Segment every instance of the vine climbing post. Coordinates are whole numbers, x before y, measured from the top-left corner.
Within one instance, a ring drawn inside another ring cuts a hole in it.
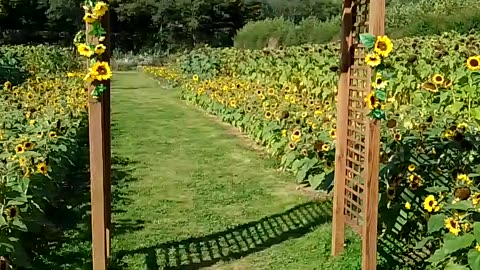
[[[110,197],[111,189],[111,167],[110,114],[110,81],[112,74],[110,67],[111,48],[110,43],[110,17],[107,3],[102,1],[86,0],[84,6],[86,27],[84,41],[81,34],[76,37],[75,43],[80,54],[88,58],[89,69],[85,77],[89,98],[89,134],[90,156],[91,196],[92,251],[93,263],[93,270],[106,270],[108,266],[108,259],[110,255],[110,243],[111,205]]]
[[[378,213],[380,134],[382,111],[376,104],[367,106],[367,101],[377,100],[376,93],[384,93],[380,91],[372,92],[372,79],[373,71],[371,62],[379,62],[382,57],[373,55],[379,59],[369,59],[368,49],[379,44],[374,38],[384,35],[385,15],[385,0],[344,0],[341,66],[341,74],[339,84],[337,109],[338,113],[337,124],[337,138],[332,242],[332,253],[335,257],[343,251],[345,239],[345,230],[346,224],[362,237],[362,270],[373,270],[377,268],[377,235]],[[370,42],[369,47],[362,43],[370,36]],[[369,33],[367,38],[361,36]]]

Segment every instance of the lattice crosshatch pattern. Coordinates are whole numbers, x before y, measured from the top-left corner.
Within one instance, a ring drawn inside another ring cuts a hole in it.
[[[366,48],[360,43],[359,34],[370,32],[375,35],[383,35],[385,16],[385,0],[344,0],[343,30],[341,72],[338,95],[337,144],[335,179],[335,187],[332,253],[337,256],[343,249],[345,225],[349,226],[355,231],[362,236],[363,244],[363,269],[376,269],[376,259],[378,204],[379,139],[380,135],[379,120],[370,120],[364,99],[371,92],[372,69],[365,64]]]

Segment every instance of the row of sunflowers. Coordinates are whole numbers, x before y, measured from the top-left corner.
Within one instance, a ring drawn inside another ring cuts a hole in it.
[[[363,60],[378,71],[373,78],[374,91],[364,101],[371,110],[381,109],[382,126],[381,139],[380,253],[405,265],[413,264],[420,269],[479,269],[480,265],[480,192],[479,188],[480,164],[478,129],[480,118],[478,86],[480,81],[480,36],[474,33],[467,35],[447,33],[442,35],[422,38],[406,38],[393,42],[387,37],[377,37],[371,45],[373,51]],[[201,48],[178,58],[176,63],[166,67],[144,67],[145,71],[155,77],[172,81],[182,86],[183,98],[228,122],[249,134],[279,159],[281,167],[294,172],[299,183],[307,183],[314,188],[328,190],[333,184],[333,177],[336,133],[336,98],[339,70],[339,44],[327,44],[256,51],[240,50],[233,48]],[[426,258],[419,261],[409,259],[413,253]]]
[[[78,154],[82,145],[79,141],[85,139],[87,95],[82,86],[82,78],[75,71],[80,65],[72,52],[61,48],[42,46],[0,46],[0,51],[8,53],[10,66],[0,66],[0,70],[14,68],[25,73],[25,81],[11,81],[3,79],[0,89],[0,208],[0,256],[16,267],[29,267],[37,248],[46,244],[45,234],[49,234],[48,229],[48,211],[57,200],[62,187],[66,184],[68,174],[71,168],[78,165]]]

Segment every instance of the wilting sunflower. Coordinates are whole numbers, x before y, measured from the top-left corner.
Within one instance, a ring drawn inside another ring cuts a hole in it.
[[[453,218],[449,218],[445,220],[445,226],[449,231],[451,233],[458,236],[458,235],[461,230],[461,228],[459,222]]]
[[[98,16],[96,17],[101,17],[105,15],[105,14],[108,10],[108,7],[106,3],[102,1],[98,2],[97,2],[93,10],[94,15]]]
[[[420,187],[422,186],[423,182],[422,178],[418,175],[417,174],[413,174],[409,176],[410,188],[412,190],[416,190]]]
[[[11,90],[12,88],[12,83],[10,81],[6,81],[4,84],[4,90]]]
[[[375,92],[372,91],[365,99],[365,101],[369,109],[372,110],[378,108],[380,105],[380,100],[375,96]]]
[[[95,50],[95,54],[99,55],[103,54],[106,50],[106,46],[102,44],[98,44],[97,46],[96,44]]]
[[[17,145],[15,148],[16,153],[19,154],[24,153],[25,151],[25,150],[24,146],[20,144],[21,145]]]
[[[443,84],[445,80],[443,76],[440,74],[435,74],[432,78],[433,83],[436,85],[441,85]]]
[[[5,212],[7,219],[7,220],[11,220],[15,219],[18,215],[19,213],[19,209],[15,206],[11,206],[7,208]]]
[[[376,54],[385,58],[386,57],[392,52],[393,48],[393,44],[391,40],[386,36],[378,36],[374,48],[374,50]]]
[[[93,79],[96,80],[101,81],[108,80],[112,77],[112,73],[110,68],[108,62],[97,62],[91,69],[90,73]]]
[[[86,13],[84,17],[83,16],[83,20],[87,23],[92,24],[96,21],[97,21],[98,17],[95,15],[91,13]]]
[[[292,141],[297,141],[301,138],[301,134],[300,130],[296,130],[292,133],[291,138]]]
[[[288,146],[290,150],[294,150],[296,148],[296,144],[293,142],[289,142]]]
[[[428,211],[429,212],[437,212],[441,209],[440,208],[438,204],[438,203],[433,195],[428,195],[424,202],[424,209]]]
[[[460,187],[455,190],[455,198],[459,200],[467,200],[471,195],[471,189],[468,187]]]
[[[48,173],[48,166],[44,163],[40,163],[36,166],[37,168],[37,172],[42,173],[40,174],[47,175]]]
[[[472,183],[471,179],[465,174],[461,174],[457,175],[457,181],[462,184],[464,184],[468,186],[470,186]]]
[[[95,51],[91,50],[90,46],[89,46],[85,44],[80,44],[77,46],[77,50],[81,56],[90,57],[94,55],[94,52]]]
[[[380,65],[381,61],[381,57],[375,54],[368,54],[365,59],[366,64],[372,67],[376,67],[376,66]]]
[[[480,56],[474,56],[467,59],[467,66],[469,70],[475,71],[480,70]]]

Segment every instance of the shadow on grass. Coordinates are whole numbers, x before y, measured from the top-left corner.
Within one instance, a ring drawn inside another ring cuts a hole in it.
[[[79,152],[74,155],[78,158],[59,189],[59,193],[55,201],[46,210],[48,225],[43,235],[39,245],[35,248],[36,252],[32,265],[33,269],[92,269],[91,260],[91,241],[90,186],[88,141],[83,141]],[[112,191],[111,198],[113,206],[118,203],[129,204],[125,191],[129,182],[135,180],[131,175],[129,169],[134,163],[130,160],[118,157],[112,157]],[[112,235],[119,235],[141,229],[143,228],[143,221],[139,220],[121,219],[111,224]]]
[[[117,252],[113,257],[110,269],[123,269],[127,266],[122,261],[124,257],[137,254],[144,254],[146,269],[198,269],[212,265],[220,261],[227,261],[239,258],[260,251],[289,239],[298,238],[304,235],[316,226],[330,221],[332,208],[331,202],[325,201],[323,202],[311,202],[299,205],[283,213],[266,217],[259,220],[231,227],[223,231],[199,237],[194,237],[179,241],[173,241],[159,244],[154,246],[133,250],[125,250]]]

